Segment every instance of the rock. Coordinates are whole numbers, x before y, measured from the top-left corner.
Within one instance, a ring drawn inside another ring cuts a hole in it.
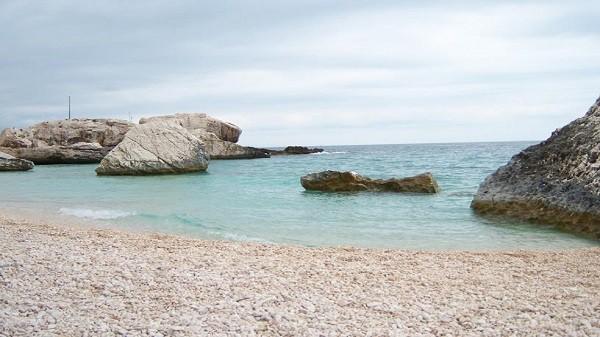
[[[125,121],[112,119],[73,119],[43,122],[24,129],[4,129],[0,135],[0,150],[19,158],[30,160],[37,164],[60,164],[99,163],[105,155],[121,141],[133,124]]]
[[[32,161],[21,159],[16,158],[6,153],[0,152],[0,171],[25,171],[30,170],[34,168],[34,164]]]
[[[297,155],[306,154],[319,153],[324,151],[323,149],[319,148],[310,148],[302,146],[289,146],[282,150],[271,150],[265,149],[263,150],[268,152],[272,155]]]
[[[263,149],[242,146],[237,144],[219,139],[214,133],[206,132],[202,130],[192,130],[191,133],[202,141],[204,144],[206,152],[209,154],[211,159],[246,159],[269,158],[271,154]]]
[[[77,164],[96,163],[100,162],[105,155],[109,153],[112,147],[101,147],[97,149],[89,149],[66,146],[48,146],[50,147],[28,148],[6,148],[0,147],[0,150],[8,152],[17,157],[21,158],[25,158],[41,165],[46,164]],[[94,145],[90,145],[92,148]]]
[[[505,215],[525,220],[555,225],[566,230],[587,234],[600,240],[600,97],[584,116],[557,130],[548,139],[541,143],[528,148],[513,157],[508,164],[500,168],[482,183],[471,204],[472,208],[480,214],[488,214]]]
[[[144,124],[157,121],[175,121],[183,127],[189,130],[196,130],[198,129],[215,134],[219,139],[234,143],[237,143],[242,132],[241,128],[231,123],[225,122],[207,115],[204,113],[178,113],[174,115],[159,116],[140,119],[139,124]]]
[[[180,113],[173,115],[145,118],[140,119],[140,124],[159,123],[175,123],[185,128],[204,143],[207,154],[213,159],[244,159],[269,158],[270,154],[267,150],[243,146],[236,144],[242,131],[241,129],[233,124],[221,121],[205,114],[195,113]]]
[[[301,185],[307,190],[311,190],[331,192],[368,191],[383,192],[401,192],[424,193],[437,193],[439,188],[431,173],[425,173],[412,177],[397,179],[389,179],[385,180],[379,179],[374,180],[360,175],[355,172],[323,171],[324,172],[314,173],[301,177]]]
[[[139,175],[162,174],[175,174],[202,171],[206,170],[208,166],[208,157],[205,152],[202,142],[181,126],[170,123],[152,123],[135,126],[126,135],[122,142],[113,149],[101,162],[95,172],[99,175]]]

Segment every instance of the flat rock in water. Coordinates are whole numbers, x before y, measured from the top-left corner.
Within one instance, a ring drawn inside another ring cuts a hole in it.
[[[34,163],[28,160],[15,158],[14,156],[1,152],[0,153],[0,171],[26,171],[30,170],[34,168]]]
[[[508,164],[500,168],[482,183],[471,205],[476,212],[483,214],[505,215],[525,220],[556,225],[567,230],[585,234],[600,239],[600,98],[585,115],[553,133],[550,138],[539,144],[529,147],[513,157]]]
[[[267,151],[272,155],[300,155],[307,154],[320,153],[324,151],[324,149],[320,148],[310,148],[302,146],[289,146],[282,150],[264,150]]]
[[[418,193],[435,193],[439,192],[439,188],[431,173],[425,173],[412,177],[397,179],[372,179],[362,176],[355,172],[323,171],[324,172],[314,173],[301,177],[301,185],[307,190],[331,192],[373,191],[376,192],[395,192]]]
[[[122,120],[108,119],[74,119],[70,120],[49,121],[36,124],[30,127],[21,129],[11,128],[3,130],[0,134],[0,151],[7,153],[19,158],[30,160],[37,164],[70,164],[97,163],[121,141],[125,135],[134,124]]]
[[[207,169],[209,158],[206,154],[202,142],[181,126],[168,123],[152,123],[136,126],[128,132],[122,142],[109,153],[101,162],[96,171],[98,175],[140,175],[163,174],[173,174],[203,171]]]

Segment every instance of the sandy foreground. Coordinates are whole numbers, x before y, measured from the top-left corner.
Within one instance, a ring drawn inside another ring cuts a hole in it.
[[[0,336],[372,336],[600,336],[600,248],[552,252],[421,252],[344,248],[308,248],[288,246],[186,239],[174,236],[77,227],[36,224],[0,217]]]

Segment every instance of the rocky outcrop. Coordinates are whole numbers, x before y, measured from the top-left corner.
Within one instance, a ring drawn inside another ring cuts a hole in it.
[[[600,239],[600,98],[585,115],[553,133],[550,138],[539,144],[529,147],[513,157],[507,165],[500,168],[482,183],[471,205],[476,212],[483,214],[505,215],[531,221],[555,225],[567,230],[585,234]]]
[[[159,116],[140,119],[139,124],[146,124],[151,122],[162,121],[176,122],[183,127],[189,130],[204,130],[205,132],[212,133],[217,136],[217,138],[228,142],[237,143],[242,132],[241,128],[231,123],[225,122],[207,115],[204,113],[178,113],[174,115]]]
[[[43,122],[24,129],[4,129],[0,135],[0,151],[7,153],[19,158],[30,160],[37,164],[62,164],[97,163],[101,161],[103,157],[119,143],[133,124],[125,121],[112,119],[74,119],[72,120],[64,120]]]
[[[439,190],[438,184],[430,173],[426,173],[411,177],[399,179],[389,179],[385,180],[379,179],[371,179],[360,175],[355,172],[323,171],[324,172],[314,173],[301,177],[301,185],[307,190],[331,192],[375,191],[376,192],[401,192],[424,193],[437,193]]]
[[[174,123],[183,127],[203,142],[207,153],[211,159],[244,159],[269,158],[270,154],[267,150],[243,146],[236,144],[242,131],[240,128],[233,124],[221,121],[202,113],[179,113],[174,115],[145,118],[140,119],[140,124],[165,123]]]
[[[206,170],[208,166],[208,157],[205,152],[202,142],[181,126],[170,123],[160,123],[139,125],[133,128],[126,134],[124,139],[102,160],[95,172],[99,175],[139,175],[162,174],[175,174],[202,171]]]
[[[32,161],[21,159],[16,158],[8,154],[0,152],[0,171],[26,171],[30,170],[34,168],[34,164]]]
[[[200,139],[204,144],[206,152],[209,154],[211,159],[246,159],[267,158],[271,157],[269,153],[263,149],[242,146],[237,144],[219,139],[215,134],[198,129],[190,131],[193,135]]]
[[[264,151],[268,152],[272,155],[298,155],[307,154],[320,153],[324,151],[324,149],[318,148],[310,148],[302,146],[289,146],[282,150],[270,150],[264,149]]]

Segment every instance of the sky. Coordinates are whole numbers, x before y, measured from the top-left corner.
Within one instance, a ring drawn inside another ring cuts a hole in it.
[[[25,126],[45,120],[65,119],[71,95],[73,117],[126,119],[183,112],[203,112],[238,125],[244,129],[240,143],[257,146],[369,144],[526,140],[545,140],[553,130],[584,114],[600,94],[600,1],[330,1],[326,0],[198,1],[130,1],[0,0],[0,128]]]

